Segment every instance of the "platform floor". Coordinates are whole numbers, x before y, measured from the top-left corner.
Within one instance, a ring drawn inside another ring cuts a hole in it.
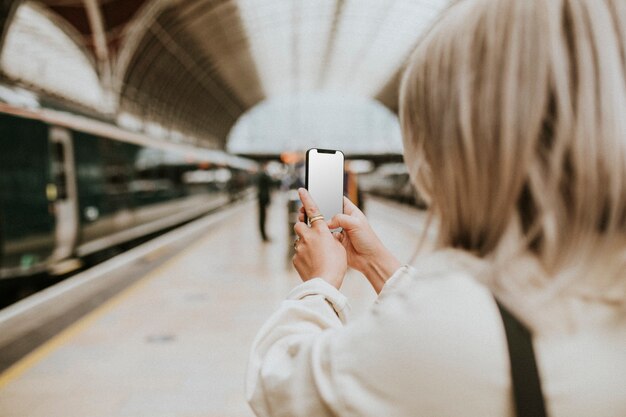
[[[0,417],[140,417],[211,417],[254,416],[244,399],[244,374],[250,346],[256,332],[292,287],[300,282],[290,262],[286,204],[286,195],[276,194],[268,216],[269,243],[262,243],[257,232],[256,206],[254,202],[241,203],[250,209],[233,208],[229,218],[183,251],[31,353],[0,376]],[[392,203],[369,198],[365,212],[383,240],[402,261],[407,261],[413,253],[425,218],[420,212]],[[374,294],[360,273],[351,270],[342,290],[350,297],[354,314],[361,314],[374,300]]]

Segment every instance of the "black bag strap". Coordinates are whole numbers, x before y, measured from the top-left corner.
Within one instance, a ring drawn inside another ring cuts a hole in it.
[[[496,300],[503,321],[506,334],[511,368],[511,375],[516,413],[517,417],[547,417],[541,384],[532,342],[532,336],[529,330],[503,306]]]

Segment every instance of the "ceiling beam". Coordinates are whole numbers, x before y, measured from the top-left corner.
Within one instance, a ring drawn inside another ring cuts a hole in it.
[[[331,60],[334,52],[335,42],[345,6],[346,0],[336,0],[334,13],[329,35],[326,43],[326,47],[322,59],[322,69],[319,73],[319,76],[317,84],[318,88],[323,88],[325,84],[331,64]]]
[[[108,112],[114,112],[117,103],[114,97],[112,74],[112,65],[109,52],[107,36],[103,14],[99,0],[83,0],[91,32],[94,48],[94,53],[97,63],[96,68],[98,72],[101,86],[105,96],[105,102],[103,107]]]
[[[243,111],[239,104],[233,100],[233,97],[214,81],[211,77],[207,76],[206,71],[197,64],[195,59],[189,54],[185,48],[181,47],[156,20],[149,30],[163,45],[182,65],[198,82],[205,90],[208,95],[212,96],[232,117],[237,118]]]

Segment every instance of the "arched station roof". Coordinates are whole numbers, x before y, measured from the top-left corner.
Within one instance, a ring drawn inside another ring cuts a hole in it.
[[[400,70],[420,35],[449,0],[37,0],[36,2],[69,24],[81,49],[86,51],[104,87],[112,92],[118,112],[131,114],[143,120],[153,120],[168,128],[208,139],[213,147],[224,148],[228,132],[241,115],[258,103],[272,97],[313,92],[341,93],[375,99],[393,111],[397,110],[397,90]],[[4,34],[20,0],[0,0],[0,20]]]

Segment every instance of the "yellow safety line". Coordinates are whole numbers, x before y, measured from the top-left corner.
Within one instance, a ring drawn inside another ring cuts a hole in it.
[[[0,375],[0,390],[58,349],[64,344],[87,328],[100,318],[144,287],[156,277],[163,274],[185,255],[188,251],[192,251],[206,241],[210,236],[205,236],[170,259],[150,272],[133,284],[108,300],[75,322],[40,346],[35,349],[10,367]]]

